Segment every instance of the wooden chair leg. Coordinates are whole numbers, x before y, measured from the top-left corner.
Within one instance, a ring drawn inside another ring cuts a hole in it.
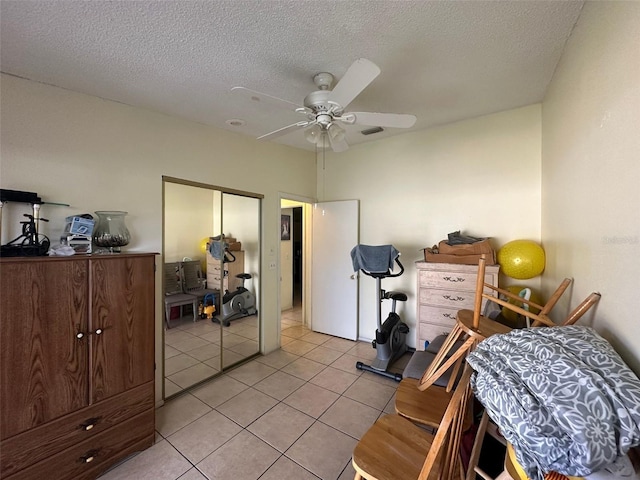
[[[425,390],[430,386],[434,384],[436,380],[446,373],[453,365],[465,356],[467,352],[471,351],[476,341],[474,337],[470,337],[446,360],[446,351],[441,350],[433,361],[429,368],[424,373],[418,386],[419,390]],[[447,392],[451,391],[454,382],[450,381],[447,386]]]
[[[599,301],[601,296],[600,293],[593,292],[580,304],[571,312],[562,325],[573,325],[590,309]]]

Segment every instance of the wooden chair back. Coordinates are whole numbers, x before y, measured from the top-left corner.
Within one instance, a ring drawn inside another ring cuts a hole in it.
[[[449,480],[460,477],[462,469],[459,453],[467,412],[471,407],[472,390],[470,381],[472,370],[467,363],[465,368],[443,417],[437,430],[421,471],[418,480],[429,480],[435,478],[439,480]],[[434,472],[434,465],[440,456],[440,472]]]
[[[481,315],[483,301],[490,301],[534,321],[533,326],[543,325],[556,326],[548,315],[572,282],[571,278],[565,278],[543,306],[529,300],[523,299],[508,291],[485,282],[486,259],[484,255],[479,259],[473,310],[460,310],[457,315],[456,324],[431,365],[426,369],[418,385],[419,390],[424,391],[452,367],[453,371],[446,389],[450,392],[461,367],[461,363],[466,354],[475,348],[478,343],[491,335],[509,332],[511,328]],[[573,324],[589,310],[599,299],[599,293],[593,293],[569,314],[563,325]],[[456,341],[465,339],[463,345],[451,355],[451,351]],[[528,310],[508,301],[509,300],[530,306]],[[497,297],[503,294],[508,300]],[[532,313],[535,308],[540,313]]]

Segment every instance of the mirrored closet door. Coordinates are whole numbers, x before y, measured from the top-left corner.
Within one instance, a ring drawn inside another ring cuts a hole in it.
[[[260,217],[262,196],[163,176],[164,219],[163,249],[165,399],[214,376],[260,351],[259,339],[260,323],[259,309],[260,287]]]

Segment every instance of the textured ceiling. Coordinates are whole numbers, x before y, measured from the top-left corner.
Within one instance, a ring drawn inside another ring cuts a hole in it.
[[[307,93],[315,90],[312,75],[325,70],[340,78],[355,59],[363,57],[375,62],[383,72],[351,103],[348,110],[415,114],[418,119],[412,131],[542,101],[566,41],[581,11],[583,1],[451,1],[361,1],[255,0],[105,1],[1,0],[0,5],[0,65],[3,72],[256,137],[302,119],[299,115],[267,103],[252,102],[230,91],[233,86],[243,86],[300,104]],[[348,126],[347,141],[352,144],[406,132],[395,128],[366,138],[357,126]],[[299,130],[272,141],[306,149],[313,149]],[[246,125],[235,128],[224,123],[230,119],[245,119]]]

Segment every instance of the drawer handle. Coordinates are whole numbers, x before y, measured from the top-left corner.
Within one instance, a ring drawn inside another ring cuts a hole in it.
[[[452,314],[448,313],[443,313],[442,316],[446,318],[452,319],[456,319],[456,316]]]
[[[455,302],[464,301],[465,299],[464,297],[456,296],[454,297],[450,295],[443,295],[443,299],[444,298],[448,300],[455,301]]]
[[[98,452],[95,450],[91,450],[86,454],[79,459],[81,463],[91,463],[96,457]]]
[[[84,333],[83,332],[79,332],[76,334],[76,338],[80,340],[81,339],[84,337]]]
[[[99,329],[96,329],[93,333],[97,335],[99,335],[103,333],[103,330],[101,328],[97,328]]]
[[[443,279],[452,283],[460,283],[465,281],[465,278],[461,277],[456,277],[446,276],[448,277],[443,277]]]
[[[94,417],[96,418],[91,418],[85,421],[84,423],[80,424],[80,426],[84,431],[88,431],[92,429],[96,426],[100,419],[100,417]]]

